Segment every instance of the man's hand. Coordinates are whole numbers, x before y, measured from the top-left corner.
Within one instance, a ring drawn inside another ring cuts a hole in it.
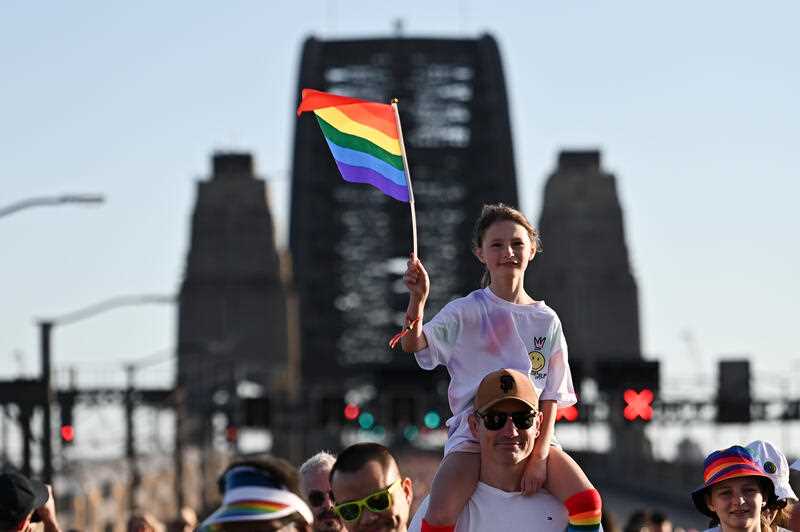
[[[521,490],[523,495],[530,496],[536,493],[544,484],[547,478],[547,459],[538,459],[532,455],[528,459],[523,474],[521,482]]]
[[[404,282],[412,297],[418,302],[423,302],[427,300],[430,288],[430,283],[428,274],[421,261],[412,253],[407,263],[407,269],[404,275]]]
[[[47,485],[49,496],[47,502],[42,506],[35,510],[44,525],[44,530],[47,532],[62,532],[56,518],[56,511],[52,488],[52,486]]]

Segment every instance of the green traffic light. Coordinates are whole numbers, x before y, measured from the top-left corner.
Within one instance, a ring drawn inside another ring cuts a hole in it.
[[[371,428],[375,424],[375,419],[373,415],[369,412],[362,412],[358,418],[358,422],[362,429],[367,430]]]
[[[409,425],[404,428],[403,433],[404,437],[409,441],[413,441],[417,438],[419,434],[419,428],[413,425]]]
[[[438,428],[441,422],[441,417],[436,411],[432,410],[426,413],[423,420],[425,426],[429,429],[433,429]]]

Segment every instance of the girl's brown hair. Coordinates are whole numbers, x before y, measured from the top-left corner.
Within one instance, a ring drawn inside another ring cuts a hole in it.
[[[493,204],[484,204],[481,213],[476,221],[473,229],[472,242],[473,249],[477,249],[481,247],[483,238],[486,231],[492,224],[498,221],[511,221],[525,228],[534,247],[534,253],[541,252],[541,242],[538,231],[528,220],[523,213],[516,209],[502,203],[495,203]],[[485,267],[481,279],[481,287],[483,288],[489,285],[491,280],[488,270]]]

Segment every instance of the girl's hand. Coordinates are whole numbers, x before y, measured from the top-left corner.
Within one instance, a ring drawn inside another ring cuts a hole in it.
[[[419,301],[425,301],[428,296],[430,288],[430,283],[428,274],[421,261],[411,252],[407,265],[407,269],[403,278],[404,282],[412,297]]]
[[[521,490],[523,495],[530,496],[536,493],[545,483],[547,476],[547,459],[538,459],[531,455],[529,457],[524,470],[521,482]]]

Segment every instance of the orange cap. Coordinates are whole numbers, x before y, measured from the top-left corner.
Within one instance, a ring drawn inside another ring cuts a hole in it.
[[[501,369],[488,374],[480,383],[474,402],[474,407],[477,412],[482,414],[490,407],[499,402],[508,399],[514,399],[524,403],[534,410],[538,410],[538,395],[528,375],[513,369]]]

